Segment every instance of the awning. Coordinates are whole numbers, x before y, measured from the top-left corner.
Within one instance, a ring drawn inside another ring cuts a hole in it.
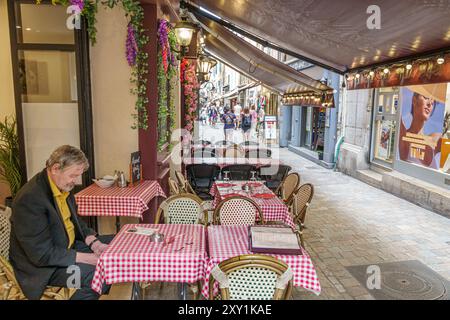
[[[206,37],[205,42],[206,50],[216,56],[234,66],[239,70],[245,70],[245,74],[260,81],[269,87],[274,89],[280,93],[284,93],[294,87],[298,89],[298,93],[305,92],[312,92],[320,95],[325,92],[334,90],[333,89],[295,70],[289,66],[270,56],[217,23],[203,17],[197,17],[203,28],[209,33]]]
[[[376,4],[380,10],[380,29],[369,29],[377,12],[371,11],[374,0],[342,0],[338,1],[320,0],[294,0],[284,1],[262,0],[230,1],[204,0],[187,1],[193,5],[207,9],[233,25],[256,36],[291,52],[304,60],[342,73],[352,69],[373,66],[450,49],[450,23],[448,1],[389,0],[377,1]]]
[[[242,87],[238,88],[238,92],[240,92],[254,87],[260,85],[260,83],[256,82],[252,82],[248,84],[247,84]]]

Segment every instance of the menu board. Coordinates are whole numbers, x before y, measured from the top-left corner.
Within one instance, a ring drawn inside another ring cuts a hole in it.
[[[297,236],[290,227],[277,227],[255,226],[249,226],[249,239],[250,251],[257,253],[271,253],[280,254],[301,255],[302,253]]]
[[[139,151],[138,151],[131,154],[130,173],[131,184],[133,184],[142,180],[142,171],[141,160],[141,156]]]

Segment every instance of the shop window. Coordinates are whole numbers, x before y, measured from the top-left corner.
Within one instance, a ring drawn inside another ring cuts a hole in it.
[[[398,157],[400,161],[443,172],[450,173],[450,89],[449,83],[440,83],[438,84],[417,85],[402,88],[400,92],[401,96],[401,110],[399,130]]]
[[[392,166],[395,152],[395,140],[397,133],[397,118],[399,98],[398,89],[392,88],[383,88],[378,90],[377,96],[375,100],[374,125],[374,142],[373,144],[374,148],[373,155],[374,161],[385,165]]]

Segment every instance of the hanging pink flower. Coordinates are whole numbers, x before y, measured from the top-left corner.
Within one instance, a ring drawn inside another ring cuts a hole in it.
[[[70,0],[71,5],[78,6],[78,7],[80,10],[81,11],[83,10],[84,6],[84,0]]]

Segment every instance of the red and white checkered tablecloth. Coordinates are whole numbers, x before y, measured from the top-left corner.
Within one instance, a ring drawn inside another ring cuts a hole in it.
[[[272,167],[274,173],[277,172],[278,166],[282,164],[281,160],[275,159],[267,158],[226,158],[222,157],[200,158],[196,158],[198,157],[193,158],[189,156],[183,158],[183,162],[185,165],[196,164],[213,164],[218,165],[221,169],[229,165],[240,164],[240,165],[245,164],[253,165],[257,168],[268,166]]]
[[[231,187],[225,188],[217,187],[217,183],[223,183],[223,181],[216,181],[211,188],[210,193],[214,198],[213,203],[214,208],[223,200],[225,195],[231,193],[236,193],[246,197],[249,197],[259,205],[262,211],[265,221],[280,221],[293,228],[296,226],[289,212],[288,207],[284,204],[282,200],[275,196],[269,199],[263,199],[255,197],[243,190],[242,191],[242,186],[251,181],[231,181],[229,182],[237,186],[230,188]],[[253,191],[253,194],[262,193],[268,193],[272,194],[274,193],[261,182],[262,185]]]
[[[205,275],[202,293],[207,299],[209,296],[209,279],[211,271],[217,264],[229,258],[245,254],[253,254],[249,251],[248,244],[248,226],[209,226],[207,230],[209,259],[205,271]],[[281,255],[275,254],[271,255],[287,263],[293,271],[293,285],[302,287],[318,295],[321,293],[321,287],[314,266],[307,252],[302,248],[303,255]],[[218,292],[218,284],[216,283],[215,294]]]
[[[164,224],[154,225],[125,225],[111,243],[107,249],[99,258],[91,286],[94,291],[101,293],[103,283],[110,284],[128,282],[154,281],[169,282],[193,283],[204,278],[204,268],[207,262],[206,245],[206,236],[205,227],[201,225],[168,225]],[[126,232],[135,226],[152,228],[156,228],[168,239],[173,236],[178,236],[173,243],[167,244],[151,242],[148,236]]]
[[[96,185],[95,183],[86,188],[75,195],[75,199],[78,206],[78,214],[81,216],[124,216],[142,218],[142,214],[148,209],[148,203],[156,196],[167,197],[157,181],[143,181],[136,186],[123,188],[118,187],[102,188]]]

